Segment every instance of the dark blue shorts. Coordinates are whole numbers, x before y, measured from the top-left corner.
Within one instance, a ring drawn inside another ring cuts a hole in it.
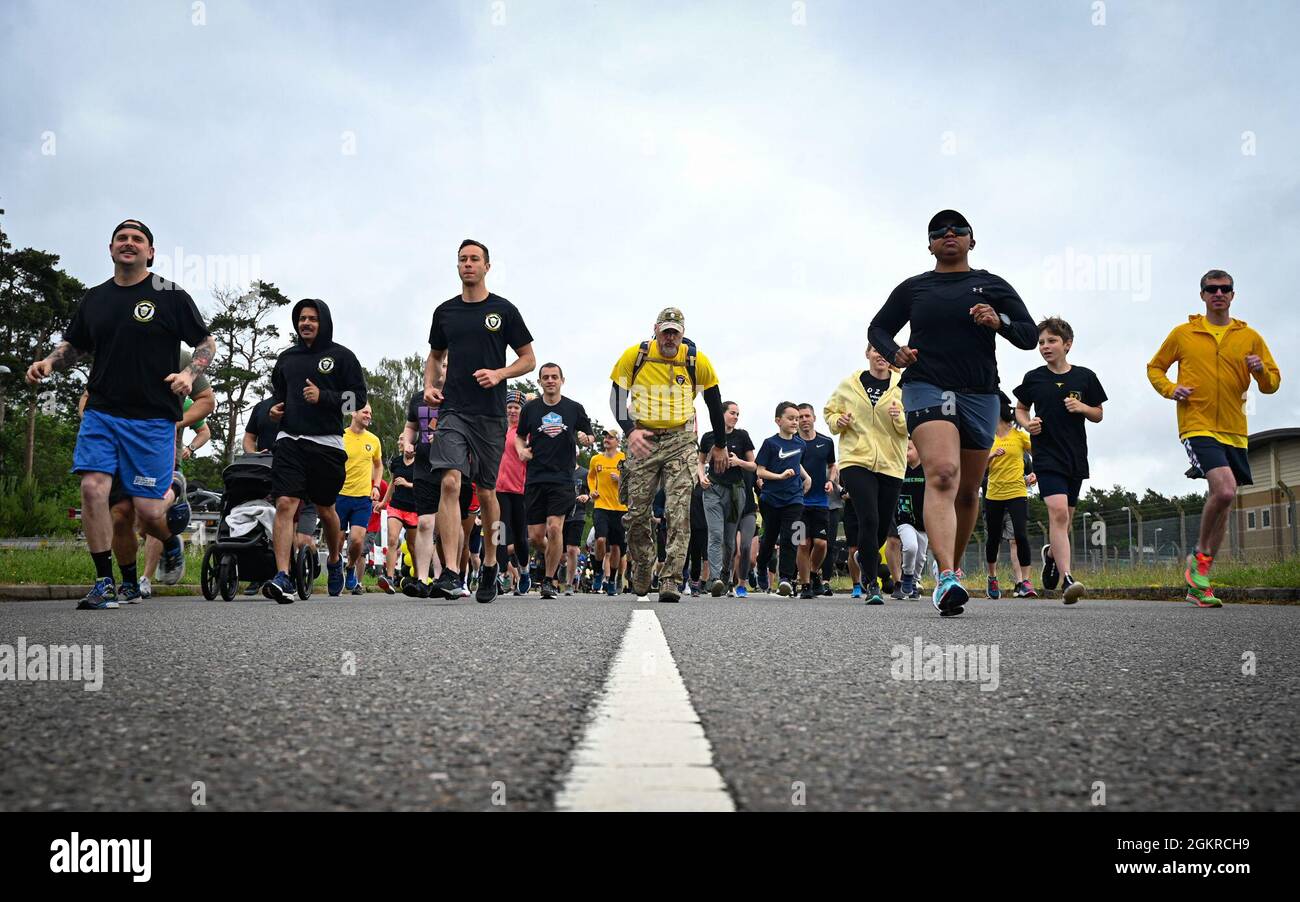
[[[368,496],[351,496],[339,495],[335,502],[335,510],[338,516],[341,530],[346,533],[351,526],[358,526],[364,529],[367,528],[372,514],[372,499]]]
[[[914,381],[902,384],[903,403],[909,434],[923,423],[938,420],[951,422],[958,430],[962,450],[987,450],[993,445],[998,417],[999,399],[997,394],[982,394],[948,391],[926,382]]]
[[[1195,436],[1181,440],[1191,465],[1186,475],[1190,478],[1203,478],[1208,471],[1221,467],[1229,467],[1238,485],[1252,485],[1253,481],[1248,455],[1248,450],[1224,444],[1209,436]]]
[[[74,452],[72,473],[96,472],[119,476],[122,492],[129,496],[162,499],[171,487],[174,471],[176,438],[175,423],[166,419],[130,419],[88,409],[82,419]]]
[[[1062,473],[1055,471],[1036,471],[1038,488],[1041,496],[1044,500],[1051,495],[1066,495],[1068,507],[1077,507],[1083,477],[1069,477]]]

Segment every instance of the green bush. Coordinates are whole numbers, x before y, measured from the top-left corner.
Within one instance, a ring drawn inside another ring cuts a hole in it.
[[[58,498],[42,497],[37,480],[31,476],[22,478],[8,477],[0,478],[0,537],[39,536],[75,532],[76,522],[68,519],[65,508]]]

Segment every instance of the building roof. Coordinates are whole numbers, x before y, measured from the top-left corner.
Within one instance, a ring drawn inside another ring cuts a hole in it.
[[[1268,430],[1249,435],[1248,442],[1251,450],[1255,450],[1271,443],[1290,440],[1300,440],[1300,428],[1291,427]]]

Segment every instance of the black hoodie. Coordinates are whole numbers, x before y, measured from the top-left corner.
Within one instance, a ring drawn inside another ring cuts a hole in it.
[[[363,371],[354,353],[332,340],[332,317],[324,301],[303,299],[294,305],[291,316],[295,333],[299,314],[304,306],[314,306],[318,312],[319,326],[316,340],[310,346],[299,336],[295,344],[280,354],[272,374],[272,394],[276,402],[285,403],[285,411],[280,423],[280,430],[294,436],[340,436],[350,418],[350,413],[367,405],[367,394]],[[321,391],[318,403],[310,405],[302,395],[308,379]]]

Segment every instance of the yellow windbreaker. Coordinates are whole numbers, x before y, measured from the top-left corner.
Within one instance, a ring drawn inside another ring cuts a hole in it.
[[[1261,393],[1272,394],[1280,388],[1280,371],[1261,336],[1244,322],[1233,318],[1219,342],[1205,327],[1203,315],[1189,315],[1189,321],[1174,328],[1147,366],[1148,380],[1163,397],[1172,399],[1176,383],[1194,388],[1190,396],[1176,405],[1180,439],[1192,433],[1219,433],[1244,439],[1248,433],[1245,400],[1251,377],[1255,378]],[[1247,354],[1259,355],[1263,362],[1263,371],[1251,374],[1246,362]],[[1175,361],[1179,363],[1175,383],[1167,379],[1166,372]]]
[[[824,407],[823,414],[830,431],[841,438],[837,462],[841,470],[850,466],[862,466],[876,473],[902,479],[906,469],[907,427],[902,409],[901,374],[891,371],[889,388],[873,407],[860,381],[861,371],[856,371],[842,381]],[[843,413],[851,413],[854,420],[843,430],[836,423]],[[898,418],[891,418],[888,413],[891,402],[897,402],[900,412]]]

